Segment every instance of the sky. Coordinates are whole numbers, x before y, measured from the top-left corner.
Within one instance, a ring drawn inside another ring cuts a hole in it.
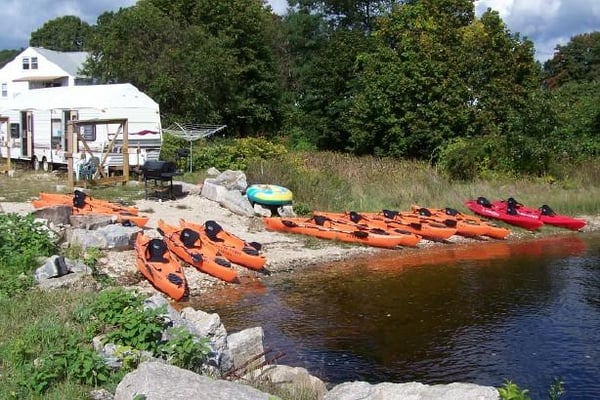
[[[536,58],[542,62],[552,57],[555,47],[567,44],[572,37],[578,34],[600,31],[600,0],[479,0],[475,2],[477,16],[489,7],[497,11],[511,32],[517,32],[533,41],[536,49]],[[27,47],[30,34],[41,27],[45,22],[61,16],[74,15],[91,24],[95,24],[98,16],[106,11],[116,11],[121,7],[128,7],[135,4],[135,0],[0,0],[0,20],[2,24],[0,30],[0,49],[16,49]],[[285,13],[287,6],[287,0],[267,0],[274,12],[281,15]]]

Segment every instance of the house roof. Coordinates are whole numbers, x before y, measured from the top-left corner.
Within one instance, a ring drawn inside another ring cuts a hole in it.
[[[9,108],[14,110],[57,109],[73,109],[96,108],[100,109],[121,108],[154,108],[158,113],[159,105],[147,95],[132,85],[127,83],[123,84],[77,86],[69,86],[39,89],[35,89],[17,94]]]
[[[58,66],[70,75],[76,77],[81,76],[80,70],[90,54],[86,52],[60,52],[43,48],[35,47],[31,48],[47,59]]]

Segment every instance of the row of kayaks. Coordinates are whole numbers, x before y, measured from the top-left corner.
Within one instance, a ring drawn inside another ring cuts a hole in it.
[[[562,214],[558,214],[549,206],[545,204],[538,208],[530,207],[523,204],[511,197],[506,200],[500,200],[490,201],[484,197],[479,197],[476,199],[468,200],[465,204],[467,208],[477,214],[485,217],[502,221],[509,224],[530,230],[539,230],[543,225],[548,225],[577,231],[583,228],[586,224],[586,220]]]
[[[76,189],[73,194],[67,194],[43,192],[39,193],[38,199],[32,200],[32,204],[34,208],[38,209],[60,205],[70,206],[72,210],[72,215],[82,215],[93,214],[109,216],[115,218],[117,222],[126,225],[135,225],[139,227],[145,227],[150,217],[140,214],[137,208],[133,206],[128,206],[115,202],[93,198],[84,192]]]
[[[194,267],[199,271],[231,283],[239,282],[238,272],[231,266],[231,262],[256,271],[263,271],[266,260],[265,256],[261,253],[261,244],[253,242],[249,243],[235,235],[226,231],[215,221],[210,220],[200,224],[180,219],[179,225],[171,225],[160,219],[158,223],[158,231],[162,237],[151,237],[139,231],[135,244],[136,263],[139,270],[154,287],[178,301],[186,298],[189,292],[187,281],[181,262]]]
[[[454,235],[466,237],[487,237],[495,239],[504,239],[512,232],[509,228],[497,225],[488,219],[492,219],[530,230],[536,230],[546,224],[573,230],[581,230],[586,224],[585,220],[555,213],[547,204],[537,209],[528,207],[518,202],[513,198],[491,202],[482,197],[468,201],[464,205],[479,216],[463,213],[453,208],[445,208],[441,209],[412,206],[410,210],[405,212],[386,210],[378,212],[330,212],[314,211],[309,218],[293,218],[267,217],[263,218],[266,228],[275,231],[303,234],[323,239],[328,239],[386,248],[402,246],[414,247],[422,239],[441,241],[448,239]]]
[[[504,239],[511,233],[510,229],[490,223],[478,217],[464,214],[452,208],[440,209],[435,209],[413,206],[411,210],[406,212],[387,210],[375,213],[371,212],[332,212],[314,211],[309,218],[293,218],[267,217],[263,218],[266,228],[271,230],[309,235],[324,239],[338,240],[346,242],[359,243],[382,248],[394,248],[400,246],[414,247],[423,239],[435,241],[444,241],[454,235],[458,235],[466,237],[487,237],[497,239]]]

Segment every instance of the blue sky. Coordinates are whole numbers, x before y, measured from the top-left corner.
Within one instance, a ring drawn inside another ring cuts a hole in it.
[[[566,44],[575,34],[600,31],[600,0],[475,0],[477,16],[489,7],[498,11],[509,29],[529,38],[534,42],[536,50],[536,58],[541,61],[551,58],[557,44]],[[30,33],[38,29],[47,21],[65,15],[74,15],[91,24],[95,23],[97,18],[102,12],[132,6],[137,0],[0,0],[0,20],[2,24],[0,32],[0,50],[27,47]],[[283,14],[287,7],[287,0],[268,0],[275,13]]]

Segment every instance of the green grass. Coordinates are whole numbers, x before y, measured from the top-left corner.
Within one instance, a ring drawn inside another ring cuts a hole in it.
[[[312,210],[344,211],[348,210],[367,211],[378,211],[384,208],[405,210],[414,204],[434,208],[452,207],[467,212],[464,202],[468,199],[483,196],[491,200],[513,197],[525,204],[537,207],[548,203],[557,213],[599,215],[600,209],[600,167],[594,164],[578,167],[564,182],[541,178],[523,177],[518,179],[498,178],[492,181],[479,180],[472,182],[451,181],[428,164],[422,162],[382,159],[369,156],[359,158],[337,153],[290,153],[282,159],[251,164],[246,172],[248,183],[270,183],[284,185],[294,192],[294,201]]]

